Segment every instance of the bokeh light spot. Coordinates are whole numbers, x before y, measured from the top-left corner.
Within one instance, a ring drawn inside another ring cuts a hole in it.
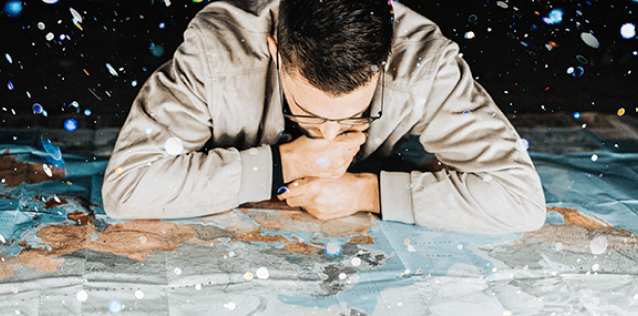
[[[621,31],[621,36],[626,39],[630,39],[635,37],[636,35],[635,25],[632,23],[625,23],[625,24],[621,26],[620,33]]]
[[[76,120],[72,118],[68,118],[70,119],[65,120],[64,125],[65,130],[69,131],[67,132],[72,132],[76,130],[78,126],[78,124]]]
[[[118,301],[115,299],[111,299],[108,304],[108,308],[111,313],[118,313],[123,310],[124,306]]]
[[[342,249],[342,245],[339,243],[335,241],[331,241],[327,243],[326,243],[324,247],[324,249],[327,255],[331,257],[337,256],[341,254]]]
[[[4,6],[3,9],[3,13],[12,18],[16,18],[20,16],[22,12],[23,6],[21,1],[7,1]]]
[[[555,24],[561,23],[563,18],[563,10],[561,9],[552,9],[554,10],[550,11],[547,17],[543,18],[543,20],[545,23],[550,25]]]

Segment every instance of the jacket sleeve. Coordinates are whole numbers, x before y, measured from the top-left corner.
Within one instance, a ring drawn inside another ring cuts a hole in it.
[[[208,106],[212,81],[209,66],[197,26],[194,22],[184,34],[184,41],[177,50],[173,59],[162,66],[152,74],[140,91],[121,130],[105,173],[102,189],[104,209],[107,215],[114,218],[177,218],[198,216],[222,212],[245,202],[253,202],[270,199],[272,164],[270,149],[267,145],[239,152],[236,148],[216,148],[206,151],[204,147],[211,137],[214,124]]]
[[[449,41],[442,45],[439,61],[434,63],[429,70],[434,76],[421,118],[410,130],[411,135],[417,136],[426,151],[434,154],[444,167],[438,172],[381,172],[380,187],[381,206],[384,220],[396,221],[438,229],[470,233],[497,234],[531,231],[540,228],[545,222],[545,200],[539,176],[536,172],[524,142],[507,119],[484,89],[472,79],[469,67],[459,55],[458,45]]]

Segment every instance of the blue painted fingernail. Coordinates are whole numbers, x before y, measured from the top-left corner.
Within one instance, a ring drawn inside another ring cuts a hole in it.
[[[289,189],[285,186],[283,186],[279,188],[277,192],[278,195],[281,194],[289,192]]]

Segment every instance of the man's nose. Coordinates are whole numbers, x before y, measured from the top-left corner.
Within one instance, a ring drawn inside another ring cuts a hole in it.
[[[331,121],[326,121],[319,126],[319,131],[321,132],[321,136],[325,139],[331,141],[339,134],[341,128],[341,124],[337,122]]]

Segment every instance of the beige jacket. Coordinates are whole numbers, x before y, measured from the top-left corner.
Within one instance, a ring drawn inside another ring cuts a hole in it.
[[[208,5],[192,20],[173,59],[155,71],[141,89],[122,128],[106,171],[102,190],[105,213],[114,218],[175,218],[201,216],[226,211],[246,202],[255,202],[270,199],[272,176],[272,159],[269,145],[277,143],[284,124],[274,65],[267,49],[267,36],[274,33],[279,1],[253,1],[253,7],[241,9],[228,2],[215,2]],[[395,17],[392,57],[386,65],[383,115],[381,119],[370,124],[368,140],[361,148],[360,161],[374,153],[389,156],[396,144],[407,137],[416,136],[427,152],[435,154],[444,169],[434,172],[380,172],[380,196],[383,219],[439,229],[473,233],[495,234],[536,230],[545,222],[545,201],[540,179],[515,129],[481,86],[474,81],[467,64],[459,55],[459,46],[443,36],[434,23],[399,3],[392,1]],[[378,113],[382,89],[379,83],[372,104],[372,113]]]

